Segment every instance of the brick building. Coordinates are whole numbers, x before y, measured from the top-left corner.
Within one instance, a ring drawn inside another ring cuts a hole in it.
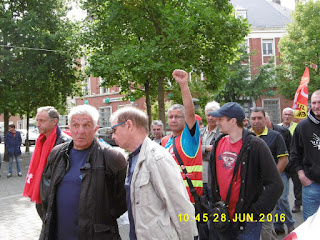
[[[251,30],[249,34],[246,38],[246,43],[249,49],[250,53],[255,53],[250,57],[251,73],[252,77],[260,71],[257,68],[266,63],[273,57],[275,65],[279,64],[279,58],[280,54],[278,48],[278,44],[280,40],[286,33],[286,24],[290,22],[291,20],[290,16],[292,11],[289,7],[285,7],[280,4],[280,1],[256,0],[231,0],[236,12],[237,16],[248,19],[251,26]],[[254,103],[249,102],[245,104],[246,115],[250,115],[250,108],[252,105],[263,106],[270,116],[271,120],[275,123],[281,122],[281,111],[286,107],[292,107],[292,100],[285,99],[281,96],[276,94],[276,88],[273,88],[266,92],[266,96],[263,96]],[[286,3],[290,3],[287,0]]]

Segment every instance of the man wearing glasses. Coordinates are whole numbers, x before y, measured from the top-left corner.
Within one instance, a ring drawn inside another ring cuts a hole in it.
[[[144,239],[186,239],[193,240],[197,233],[194,215],[195,213],[194,208],[190,201],[182,179],[181,179],[178,167],[171,155],[162,147],[148,137],[148,118],[146,114],[140,110],[133,107],[124,107],[113,113],[111,117],[112,127],[113,132],[112,137],[119,147],[131,152],[128,159],[128,165],[129,165],[125,182],[127,208],[130,225],[129,240]],[[186,222],[182,216],[191,217]]]
[[[282,114],[283,123],[278,124],[287,128],[288,128],[292,136],[297,125],[297,123],[293,122],[294,116],[294,111],[293,109],[288,107],[288,108],[283,109]]]
[[[302,199],[302,186],[297,174],[291,162],[289,160],[289,163],[286,169],[286,171],[288,178],[292,178],[294,189],[295,202],[293,207],[292,210],[293,214],[301,211]],[[287,128],[290,132],[292,136],[294,132],[296,127],[297,127],[297,123],[293,122],[294,116],[294,110],[291,108],[284,108],[282,112],[282,116],[283,122],[278,125],[280,125]]]
[[[172,134],[163,138],[161,145],[165,147],[171,154],[178,164],[179,164],[175,155],[172,144],[174,139],[178,154],[179,154],[188,172],[188,176],[191,180],[194,187],[199,195],[202,195],[203,191],[202,172],[202,154],[200,140],[200,131],[196,118],[191,94],[188,85],[188,73],[182,70],[176,70],[172,73],[175,80],[176,80],[180,87],[182,95],[183,105],[177,104],[172,105],[168,110],[168,123],[171,130]],[[184,181],[191,201],[194,204],[194,199],[190,192],[190,189],[187,181]],[[184,174],[181,169],[181,174],[184,180],[186,180]]]
[[[185,175],[181,167],[180,171],[183,179],[191,202],[195,204],[194,198],[191,193],[189,185],[185,177],[187,175],[191,181],[194,188],[199,195],[203,195],[202,162],[202,155],[200,137],[200,131],[198,123],[195,113],[191,94],[188,85],[189,74],[183,70],[175,69],[172,75],[179,85],[181,90],[183,105],[177,104],[172,105],[168,110],[168,123],[171,130],[172,134],[163,138],[161,144],[161,145],[165,147],[173,157],[178,165],[180,164],[176,155],[177,153],[179,155],[187,172]],[[205,227],[201,230],[202,227],[199,228],[199,235],[201,239],[205,240],[209,234],[205,223],[200,225]]]

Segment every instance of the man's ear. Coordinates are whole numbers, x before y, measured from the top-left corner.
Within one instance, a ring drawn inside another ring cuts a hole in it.
[[[133,126],[134,126],[132,121],[129,119],[128,119],[126,123],[128,127],[128,128],[131,132],[133,130]]]
[[[99,125],[98,124],[95,128],[95,132],[99,129]]]
[[[53,120],[55,125],[58,125],[59,121],[57,118],[54,118]]]

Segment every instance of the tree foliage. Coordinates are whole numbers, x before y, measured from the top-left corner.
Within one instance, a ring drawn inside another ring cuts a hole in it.
[[[239,59],[233,63],[227,65],[228,69],[226,79],[221,79],[221,84],[219,88],[215,90],[208,89],[206,86],[206,81],[201,79],[199,75],[191,73],[191,80],[189,85],[193,96],[199,100],[197,104],[201,107],[195,111],[202,116],[205,116],[204,110],[206,104],[210,101],[214,100],[218,102],[222,105],[227,102],[237,102],[242,103],[249,100],[252,101],[256,101],[261,96],[266,95],[266,90],[275,86],[275,80],[274,59],[272,59],[267,63],[258,68],[259,72],[251,78],[251,76],[249,60],[250,54],[244,46],[240,46],[237,52]],[[173,88],[171,98],[174,102],[183,103],[179,89]]]
[[[84,7],[88,13],[88,19],[89,24],[86,41],[90,50],[90,67],[89,72],[96,76],[100,76],[105,79],[104,86],[119,85],[123,93],[129,95],[134,93],[137,97],[145,95],[150,102],[158,100],[160,120],[164,121],[164,94],[170,85],[171,73],[176,68],[181,68],[189,71],[193,70],[204,73],[207,79],[205,83],[207,88],[216,89],[226,74],[226,63],[232,62],[235,56],[235,50],[247,34],[249,29],[246,21],[235,18],[232,5],[226,0],[196,0],[192,1],[186,0],[151,1],[145,0],[134,1],[130,0],[109,0],[102,1],[88,0],[84,2]],[[151,115],[151,108],[147,102],[148,114]]]
[[[236,61],[228,66],[228,76],[226,81],[221,86],[215,94],[215,100],[221,103],[230,102],[244,102],[248,100],[252,101],[256,101],[259,97],[265,95],[265,91],[269,88],[275,86],[274,69],[274,59],[272,58],[268,63],[263,65],[258,68],[259,71],[257,75],[251,76],[249,59],[250,55],[247,51],[245,47],[240,47],[238,51],[240,56],[239,60]]]
[[[298,3],[292,15],[292,22],[288,24],[287,28],[288,34],[282,38],[279,43],[279,47],[282,57],[281,59],[282,63],[277,70],[278,86],[280,93],[289,99],[293,99],[296,91],[299,85],[306,66],[308,66],[310,73],[309,92],[313,92],[314,90],[319,89],[320,83],[320,74],[319,70],[320,58],[320,1],[309,1],[304,4]]]
[[[62,0],[48,0],[44,1],[36,0],[29,1],[15,0],[2,0],[0,3],[0,69],[1,73],[0,80],[0,98],[7,100],[0,103],[0,112],[4,112],[5,108],[11,115],[20,114],[33,114],[39,106],[52,105],[58,108],[64,106],[67,97],[75,93],[76,85],[80,78],[80,74],[77,68],[76,60],[79,47],[79,34],[76,34],[78,30],[75,24],[70,22],[65,16],[68,9],[66,7],[66,1]]]

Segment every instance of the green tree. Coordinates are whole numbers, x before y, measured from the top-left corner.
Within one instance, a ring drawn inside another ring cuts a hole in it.
[[[35,0],[30,1],[14,0],[2,0],[0,3],[0,23],[1,27],[0,36],[0,68],[1,72],[0,81],[0,99],[6,99],[0,102],[0,111],[12,115],[25,115],[28,121],[30,116],[33,116],[38,106],[52,105],[58,108],[65,106],[67,96],[75,94],[81,74],[78,70],[76,60],[79,56],[79,37],[77,25],[71,22],[66,17],[67,9],[65,0],[49,0],[45,1]]]
[[[320,58],[320,1],[309,1],[304,4],[300,3],[296,5],[296,9],[293,11],[291,24],[290,22],[287,27],[288,34],[281,38],[279,45],[279,49],[281,53],[281,59],[282,63],[277,70],[278,88],[280,93],[289,99],[293,99],[296,91],[299,85],[306,66],[308,66],[310,73],[309,92],[313,92],[314,90],[319,89],[320,83],[320,74],[319,70]]]
[[[234,50],[247,34],[249,30],[246,20],[236,19],[234,13],[233,8],[228,0],[196,0],[192,1],[184,0],[153,1],[143,0],[136,1],[132,0],[116,0],[104,1],[88,0],[84,2],[84,7],[87,11],[89,24],[86,41],[90,50],[90,73],[95,76],[100,76],[105,79],[104,86],[117,85],[121,87],[122,93],[130,95],[145,96],[148,114],[151,118],[151,104],[155,99],[158,103],[160,119],[165,123],[165,109],[164,100],[165,92],[170,86],[171,74],[175,67],[204,73],[207,80],[205,84],[207,88],[215,89],[220,83],[220,79],[224,79],[227,68],[226,63],[232,62],[235,56]]]
[[[274,70],[274,59],[272,58],[268,63],[263,65],[258,68],[259,72],[255,75],[251,77],[249,58],[250,56],[245,47],[239,48],[239,53],[240,59],[229,65],[228,70],[228,76],[226,81],[225,81],[214,95],[215,96],[215,100],[221,103],[230,102],[244,102],[248,100],[252,101],[256,101],[258,97],[264,95],[266,90],[271,87],[275,85]]]

